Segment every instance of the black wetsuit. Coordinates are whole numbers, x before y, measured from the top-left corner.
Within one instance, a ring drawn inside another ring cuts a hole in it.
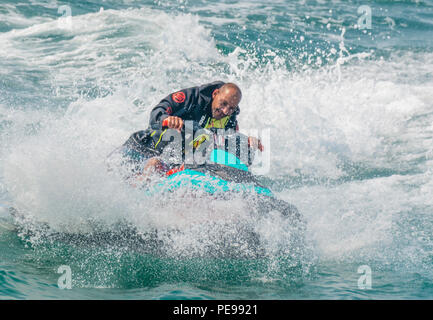
[[[160,139],[163,132],[162,127],[162,121],[170,116],[176,116],[182,118],[184,121],[191,120],[197,125],[204,128],[212,117],[212,112],[211,108],[212,100],[212,93],[225,84],[221,81],[217,81],[200,86],[184,89],[171,94],[166,97],[156,106],[152,109],[150,117],[148,129],[136,132],[124,144],[139,151],[143,146],[145,149],[152,148],[159,152],[167,145]],[[237,130],[237,116],[240,112],[239,107],[236,112],[231,115],[223,128],[227,129]]]
[[[212,98],[212,94],[215,89],[219,89],[225,83],[220,81],[216,81],[211,83],[196,87],[184,89],[171,94],[166,97],[152,110],[150,118],[150,127],[154,130],[162,130],[162,121],[169,116],[176,116],[181,118],[184,120],[190,120],[197,121],[200,126],[204,127],[208,120],[212,115],[211,108]],[[225,127],[227,129],[236,129],[237,123],[236,117],[239,113],[239,108],[229,119]]]
[[[216,81],[211,83],[180,90],[169,95],[162,100],[152,109],[148,129],[139,131],[132,134],[122,147],[122,152],[129,160],[140,162],[153,156],[157,156],[171,142],[161,139],[165,131],[162,129],[162,121],[170,116],[176,116],[181,118],[185,121],[190,120],[194,121],[194,126],[203,128],[208,127],[209,122],[212,118],[212,111],[211,107],[212,101],[212,93],[223,86],[224,82],[220,81]],[[238,127],[236,118],[240,111],[238,107],[237,111],[225,119],[223,129],[232,129],[237,131]]]

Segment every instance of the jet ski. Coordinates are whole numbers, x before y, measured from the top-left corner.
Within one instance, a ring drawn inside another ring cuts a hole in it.
[[[163,151],[158,150],[152,143],[146,145],[141,141],[153,133],[147,132],[132,135],[124,146],[123,153],[128,155],[128,159],[133,159],[134,166],[139,167],[141,159],[146,159],[150,156],[162,158],[165,163],[169,163],[169,169],[165,173],[165,177],[152,185],[142,185],[143,191],[147,196],[158,195],[164,195],[188,188],[195,197],[199,192],[201,196],[207,196],[214,199],[231,199],[237,197],[242,197],[254,205],[249,207],[257,214],[265,214],[271,211],[278,211],[282,216],[292,219],[294,223],[301,220],[300,214],[295,206],[280,199],[251,172],[250,168],[254,161],[254,152],[248,147],[248,137],[239,132],[233,131],[203,129],[196,123],[192,121],[187,121],[180,135],[172,128],[170,138],[164,137],[169,143],[165,145]],[[188,157],[188,144],[193,146],[189,151],[193,155]],[[167,130],[165,120],[162,129]],[[174,150],[178,151],[177,156],[173,156]],[[158,138],[159,133],[153,134]],[[178,139],[171,139],[176,135]],[[197,148],[197,141],[201,143]]]

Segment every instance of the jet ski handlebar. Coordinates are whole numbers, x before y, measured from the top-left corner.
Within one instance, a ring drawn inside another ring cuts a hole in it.
[[[193,136],[196,137],[208,136],[206,139],[210,144],[213,148],[226,150],[227,148],[229,140],[236,145],[234,155],[238,157],[240,156],[241,146],[247,146],[248,152],[248,161],[244,162],[251,164],[254,158],[254,152],[250,152],[249,141],[249,137],[239,132],[232,129],[224,130],[226,129],[210,128],[203,128],[197,121],[188,121],[184,121],[182,126],[181,133],[184,140],[189,133],[193,133]],[[164,119],[162,123],[162,130],[168,129],[168,119]]]
[[[234,130],[228,130],[213,128],[205,128],[201,127],[197,121],[190,121],[186,120],[188,121],[184,121],[181,131],[181,132],[185,132],[186,128],[195,133],[196,131],[200,130],[201,132],[210,136],[217,135],[219,130],[223,130],[225,136],[235,134],[240,135],[244,135]],[[162,129],[167,129],[169,128],[168,123],[168,119],[164,119],[162,123]]]

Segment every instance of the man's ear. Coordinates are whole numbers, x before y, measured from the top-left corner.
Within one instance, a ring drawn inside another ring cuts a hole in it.
[[[215,98],[218,93],[219,93],[219,89],[215,89],[212,93],[212,98]]]

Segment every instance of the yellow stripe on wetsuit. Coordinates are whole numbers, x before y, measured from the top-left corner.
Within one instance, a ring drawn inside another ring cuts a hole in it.
[[[160,142],[164,133],[168,130],[166,128],[161,134],[158,141],[155,146],[155,150],[156,148]],[[156,131],[155,131],[150,135],[152,136]]]
[[[218,120],[213,118],[209,118],[205,126],[205,128],[211,128],[224,129],[227,124],[229,120],[230,116],[226,116]]]
[[[224,129],[228,122],[230,117],[226,116],[218,120],[213,118],[209,118],[205,126],[206,129],[211,128]],[[200,134],[192,143],[194,148],[197,148],[200,144],[209,139],[209,136],[205,134]]]

